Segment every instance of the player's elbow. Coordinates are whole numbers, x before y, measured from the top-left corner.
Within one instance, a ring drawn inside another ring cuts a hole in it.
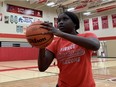
[[[40,72],[44,72],[46,70],[42,69],[39,69]]]
[[[94,52],[95,51],[99,50],[100,46],[100,44],[96,44],[93,48]]]
[[[95,47],[94,46],[93,51],[95,51],[99,50],[99,47]]]
[[[46,69],[47,68],[39,67],[38,68],[40,72],[44,72]]]

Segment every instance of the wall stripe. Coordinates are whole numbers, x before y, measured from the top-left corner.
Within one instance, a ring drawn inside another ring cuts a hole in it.
[[[0,37],[5,38],[16,38],[25,39],[26,38],[24,34],[20,35],[22,34],[10,34],[0,33]],[[98,37],[99,40],[116,40],[116,36],[109,36],[107,37]]]
[[[99,37],[99,40],[116,40],[116,36],[110,36],[108,37]]]
[[[10,34],[0,33],[0,37],[5,38],[20,38],[25,39],[25,35],[17,34]]]

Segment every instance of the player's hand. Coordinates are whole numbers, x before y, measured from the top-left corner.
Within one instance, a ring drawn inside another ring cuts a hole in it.
[[[57,28],[53,27],[53,25],[49,22],[44,22],[40,24],[42,25],[41,28],[44,28],[50,31],[47,33],[52,33],[57,36],[61,36],[59,35],[63,32],[61,31]]]
[[[38,25],[42,24],[43,22],[39,20],[39,21],[32,22],[29,26]]]

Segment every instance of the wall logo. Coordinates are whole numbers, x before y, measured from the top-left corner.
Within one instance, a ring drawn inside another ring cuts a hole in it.
[[[23,33],[23,26],[17,25],[16,28],[16,32],[19,33]]]
[[[2,13],[0,13],[0,21],[2,21]]]
[[[18,17],[15,15],[10,15],[10,21],[13,25],[13,23],[17,24],[18,22]]]
[[[9,16],[4,16],[4,23],[9,24]]]
[[[34,22],[34,19],[30,17],[22,16],[18,16],[18,23],[22,23],[25,24],[23,23],[28,24],[32,24],[30,23]]]
[[[13,23],[14,22],[13,15],[10,15],[10,22]]]
[[[16,24],[21,23],[26,24],[30,24],[35,21],[34,20],[34,19],[30,17],[22,16],[10,15],[10,20],[11,24],[15,23]]]

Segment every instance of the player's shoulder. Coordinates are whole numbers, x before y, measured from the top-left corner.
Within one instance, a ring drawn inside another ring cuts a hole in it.
[[[55,35],[53,40],[56,41],[60,39],[60,38],[56,36]]]
[[[54,36],[52,43],[56,43],[60,38],[56,36]]]

